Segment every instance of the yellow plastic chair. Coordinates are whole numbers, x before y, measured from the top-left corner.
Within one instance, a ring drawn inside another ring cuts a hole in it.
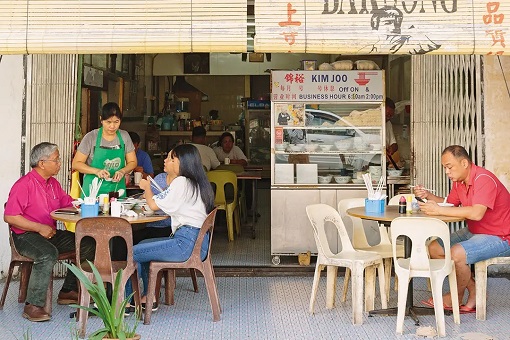
[[[78,184],[80,179],[79,176],[79,172],[77,171],[73,171],[71,177],[71,181],[70,196],[74,199],[80,198],[81,192]],[[75,229],[76,223],[66,222],[64,222],[65,227],[67,231],[75,232]]]
[[[246,197],[245,182],[243,179],[241,182],[241,186],[239,190],[239,214],[245,223],[248,217],[248,213],[246,203]],[[226,170],[231,171],[237,174],[244,172],[245,170],[243,166],[239,164],[221,164],[214,170]]]
[[[238,197],[237,177],[234,172],[225,170],[215,170],[207,172],[207,176],[210,182],[215,184],[215,204],[219,210],[225,210],[227,219],[228,241],[234,241],[234,224],[237,235],[240,235],[240,222],[237,196]]]

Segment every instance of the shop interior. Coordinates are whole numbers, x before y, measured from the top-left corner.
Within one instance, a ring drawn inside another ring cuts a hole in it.
[[[395,115],[391,120],[399,151],[396,161],[404,168],[403,174],[397,178],[387,178],[388,190],[395,194],[407,190],[411,165],[410,144],[411,56],[357,56],[301,54],[241,53],[187,53],[182,54],[127,55],[83,55],[80,125],[81,135],[99,126],[100,109],[104,103],[111,101],[118,102],[124,114],[121,129],[138,133],[141,138],[141,148],[150,153],[156,175],[163,171],[163,161],[168,151],[177,143],[190,141],[193,124],[203,124],[208,132],[207,143],[214,144],[223,131],[230,131],[235,135],[236,143],[248,156],[250,165],[262,166],[262,180],[258,181],[258,221],[255,228],[255,240],[248,227],[243,227],[241,235],[232,242],[228,242],[225,218],[219,214],[213,240],[214,263],[218,266],[271,266],[270,235],[271,222],[270,167],[270,72],[284,69],[297,70],[310,67],[317,70],[322,63],[332,63],[339,60],[371,60],[385,73],[386,96],[392,98],[396,105]],[[299,260],[295,257],[282,260],[281,265],[297,265]]]

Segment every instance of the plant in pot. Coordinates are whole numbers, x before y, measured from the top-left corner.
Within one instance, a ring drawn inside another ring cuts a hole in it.
[[[100,274],[94,264],[87,260],[91,268],[96,282],[94,284],[75,264],[65,264],[69,270],[71,270],[89,293],[95,304],[95,308],[87,307],[79,305],[71,305],[72,307],[84,309],[88,312],[97,316],[103,321],[104,327],[92,333],[88,338],[93,340],[98,339],[140,339],[140,337],[136,332],[139,320],[138,310],[135,314],[135,321],[130,324],[124,320],[124,315],[125,309],[132,297],[133,293],[118,304],[118,293],[121,287],[122,268],[120,269],[116,276],[112,291],[112,297],[110,303],[105,286]]]

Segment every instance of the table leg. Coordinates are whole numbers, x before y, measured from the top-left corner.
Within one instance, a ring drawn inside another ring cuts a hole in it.
[[[255,239],[256,235],[255,230],[255,224],[257,221],[257,180],[253,179],[252,181],[252,224],[251,228],[252,234],[252,239]]]

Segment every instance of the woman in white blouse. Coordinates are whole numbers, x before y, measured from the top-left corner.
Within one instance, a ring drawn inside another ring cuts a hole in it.
[[[142,301],[144,303],[148,281],[149,261],[183,262],[189,258],[194,247],[200,229],[207,216],[214,208],[214,193],[202,166],[200,155],[196,147],[190,144],[184,144],[176,147],[169,153],[164,164],[164,170],[171,180],[167,189],[157,195],[153,195],[151,183],[145,179],[141,180],[139,186],[144,190],[147,203],[152,210],[162,210],[171,217],[172,236],[167,237],[148,239],[142,241],[133,247],[133,259],[141,265],[141,275],[143,282]],[[201,247],[202,260],[207,256],[209,240],[209,236],[207,233]],[[126,295],[130,295],[131,291],[129,284],[126,288]]]

